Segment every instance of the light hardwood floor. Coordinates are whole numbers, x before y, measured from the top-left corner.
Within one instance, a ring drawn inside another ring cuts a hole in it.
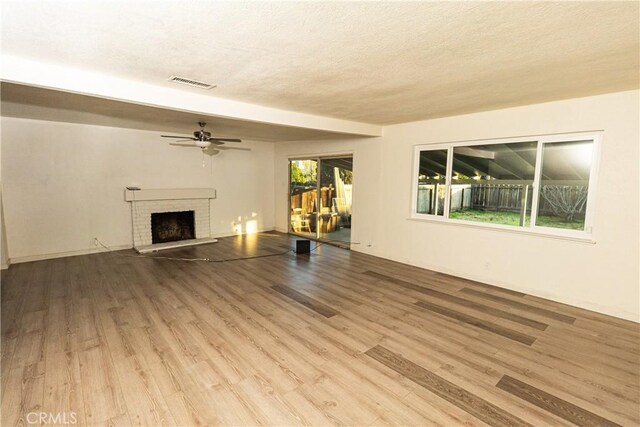
[[[78,425],[448,425],[640,425],[640,334],[638,324],[526,295],[325,245],[308,256],[285,255],[222,263],[188,262],[123,256],[132,250],[19,264],[2,273],[2,425],[29,425],[28,413],[74,414]],[[216,259],[284,252],[293,246],[291,237],[277,233],[222,239],[216,244],[165,252],[160,255]]]

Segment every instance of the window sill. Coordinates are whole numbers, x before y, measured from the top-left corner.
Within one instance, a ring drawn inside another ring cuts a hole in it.
[[[455,226],[497,231],[515,234],[563,240],[572,241],[588,244],[597,244],[592,235],[586,232],[570,232],[548,228],[539,227],[535,228],[518,228],[511,226],[475,222],[460,220],[455,220],[443,218],[413,215],[406,219],[412,221],[436,223],[449,226]]]

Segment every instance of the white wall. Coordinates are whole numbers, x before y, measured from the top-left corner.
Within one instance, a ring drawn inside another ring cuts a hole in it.
[[[354,204],[352,220],[353,241],[361,243],[351,249],[410,264],[494,284],[636,321],[640,319],[639,238],[639,107],[640,91],[624,92],[397,125],[386,127],[382,138],[323,142],[280,143],[276,145],[276,227],[284,231],[287,226],[287,157],[295,155],[354,152]],[[594,228],[596,244],[592,244],[447,224],[410,220],[413,146],[419,144],[583,131],[604,130]]]
[[[7,269],[9,266],[9,262],[6,237],[6,230],[4,218],[4,213],[3,200],[2,189],[1,168],[2,138],[0,137],[0,269]],[[0,124],[0,134],[1,136],[1,122]]]
[[[180,188],[211,187],[217,189],[217,199],[211,201],[211,232],[213,236],[235,234],[236,223],[256,219],[260,230],[269,230],[274,228],[274,200],[273,193],[274,147],[272,143],[242,142],[253,151],[225,151],[214,157],[205,156],[206,167],[202,168],[202,154],[198,149],[171,147],[157,132],[2,117],[2,178],[5,220],[10,260],[14,262],[84,252],[94,249],[93,236],[114,247],[132,247],[131,205],[124,201],[124,186],[137,185],[144,188]]]
[[[4,211],[1,190],[1,182],[0,185],[0,268],[4,270],[9,267],[8,249],[6,239],[6,235],[5,231],[6,229],[4,221]]]

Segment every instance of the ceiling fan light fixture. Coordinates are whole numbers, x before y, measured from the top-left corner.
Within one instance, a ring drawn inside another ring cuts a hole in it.
[[[220,152],[220,150],[237,150],[250,151],[250,148],[240,147],[224,147],[225,143],[230,142],[241,142],[241,139],[236,138],[216,137],[212,137],[210,132],[204,130],[206,123],[204,122],[198,122],[201,129],[193,132],[193,137],[174,135],[160,135],[161,137],[177,139],[177,141],[168,143],[171,145],[185,147],[196,147],[201,149],[204,154],[214,155]],[[186,144],[185,141],[191,141]]]
[[[201,148],[206,148],[210,146],[211,144],[211,142],[206,140],[196,140],[195,142],[194,140],[194,145]]]

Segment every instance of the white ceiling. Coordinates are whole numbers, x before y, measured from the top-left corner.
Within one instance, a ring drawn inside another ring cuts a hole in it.
[[[381,125],[637,88],[639,84],[639,2],[238,2],[188,1],[2,1],[2,45],[3,53],[183,90],[277,108]],[[215,83],[218,87],[209,91],[188,88],[165,81],[172,74]]]

